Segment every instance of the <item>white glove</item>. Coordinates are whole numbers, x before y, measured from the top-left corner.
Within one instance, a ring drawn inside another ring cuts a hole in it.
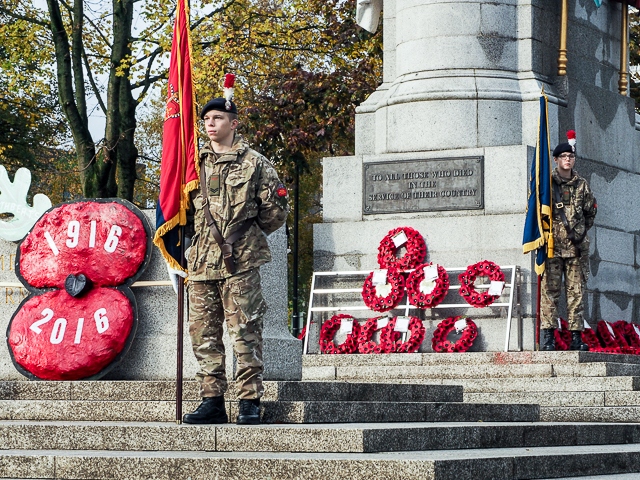
[[[179,283],[178,277],[186,278],[187,277],[187,273],[181,270],[178,270],[173,268],[167,263],[166,265],[169,276],[172,283],[173,288],[176,294],[178,293],[178,281]]]

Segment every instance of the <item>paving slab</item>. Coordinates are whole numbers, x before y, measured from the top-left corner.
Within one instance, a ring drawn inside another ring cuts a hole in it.
[[[5,450],[0,458],[0,478],[43,478],[131,480],[184,480],[197,478],[310,480],[347,478],[358,480],[419,478],[429,480],[489,480],[542,479],[556,476],[559,471],[571,476],[640,472],[640,444],[612,445],[449,450],[414,452],[355,453],[235,452],[137,452],[117,451]]]

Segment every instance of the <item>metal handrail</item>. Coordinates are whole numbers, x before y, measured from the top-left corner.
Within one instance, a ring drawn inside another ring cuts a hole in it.
[[[331,276],[337,277],[360,276],[367,277],[373,270],[349,271],[314,272],[312,277],[306,324],[306,334],[304,338],[303,354],[308,354],[308,343],[313,314],[314,312],[345,311],[357,311],[370,310],[367,306],[351,304],[327,307],[314,307],[314,301],[315,295],[320,295],[340,293],[359,293],[362,289],[352,288],[329,289],[325,288],[317,289],[315,287],[317,278]],[[515,308],[518,318],[518,349],[522,351],[522,336],[520,304],[520,267],[516,265],[499,266],[503,272],[510,271],[510,282],[505,282],[504,288],[509,288],[509,298],[507,302],[495,302],[484,308],[503,307],[508,307],[505,346],[505,352],[509,352],[509,346],[511,330],[511,323],[514,311],[514,300],[516,303]],[[404,315],[408,316],[410,310],[415,310],[419,308],[411,304],[405,291],[404,304],[390,310],[404,310]],[[453,303],[445,304],[441,303],[431,309],[456,308],[470,308],[470,304],[462,303]],[[465,271],[468,267],[456,267],[454,268],[445,268],[447,272]],[[477,289],[489,288],[490,284],[479,284],[473,286]],[[449,290],[459,290],[460,285],[449,286]],[[414,270],[407,270],[403,273],[408,273]]]

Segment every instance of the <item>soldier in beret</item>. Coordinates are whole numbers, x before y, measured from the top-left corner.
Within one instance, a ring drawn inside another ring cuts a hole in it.
[[[266,237],[284,224],[289,210],[287,190],[279,179],[274,167],[266,158],[257,152],[236,132],[238,121],[236,105],[228,97],[213,99],[205,105],[200,114],[210,141],[199,153],[200,191],[192,191],[192,203],[195,209],[192,241],[187,253],[190,334],[193,350],[200,367],[197,374],[202,402],[193,413],[184,414],[183,422],[194,424],[219,424],[228,422],[224,400],[227,384],[225,373],[225,354],[222,336],[224,320],[232,340],[237,363],[237,385],[239,404],[238,424],[258,424],[260,420],[259,398],[263,395],[262,329],[266,305],[262,295],[259,267],[272,259]]]
[[[586,232],[593,226],[597,210],[596,200],[586,180],[575,172],[576,153],[575,143],[561,143],[552,151],[556,167],[552,173],[553,246],[553,256],[549,255],[545,263],[545,270],[542,277],[541,308],[542,351],[555,351],[554,331],[558,326],[558,306],[563,278],[567,303],[568,324],[572,334],[571,350],[587,351],[589,347],[581,340],[581,333],[584,328],[583,309],[583,294],[589,274],[589,239]]]

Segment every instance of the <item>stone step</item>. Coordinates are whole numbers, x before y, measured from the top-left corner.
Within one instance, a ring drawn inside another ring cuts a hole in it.
[[[336,380],[340,381],[357,379],[360,381],[375,382],[385,378],[390,379],[442,379],[505,378],[584,377],[631,376],[640,376],[640,365],[617,363],[589,363],[587,364],[508,364],[504,365],[484,364],[469,365],[445,364],[441,365],[347,366],[320,366],[303,368],[303,380],[307,381],[316,380]]]
[[[514,392],[630,392],[640,390],[640,377],[554,377],[550,378],[525,378],[453,379],[429,380],[428,383],[454,385],[461,385],[465,393]],[[419,380],[413,379],[410,383],[415,383]]]
[[[567,351],[563,352],[527,352],[481,352],[447,353],[358,354],[340,355],[309,354],[302,357],[304,367],[333,366],[379,366],[410,365],[414,366],[423,365],[466,365],[489,364],[501,365],[518,364],[575,364],[595,362],[622,363],[640,365],[640,355],[624,355],[590,352]]]
[[[592,407],[556,407],[546,406],[541,408],[541,420],[551,422],[640,422],[640,406],[614,406]]]
[[[585,424],[512,422],[507,424],[487,422],[457,423],[411,423],[311,425],[263,425],[250,427],[231,425],[178,425],[174,423],[114,422],[36,422],[0,421],[0,450],[86,450],[141,451],[280,452],[370,453],[378,452],[491,448],[541,447],[640,443],[640,424]]]
[[[454,385],[446,386],[442,385],[408,384],[399,385],[372,383],[268,381],[264,383],[264,401],[321,401],[329,399],[336,401],[353,401],[362,400],[386,402],[394,401],[462,402],[462,387]],[[86,401],[90,400],[105,401],[175,401],[175,383],[167,381],[101,381],[56,382],[0,381],[0,397],[4,400],[53,400]],[[188,381],[183,383],[183,399],[194,401],[199,400],[198,387],[195,381]],[[237,396],[235,384],[231,383],[226,396],[227,400],[235,400]]]
[[[537,421],[539,417],[539,405],[480,404],[453,402],[418,402],[306,401],[295,402],[283,401],[274,402],[266,401],[262,403],[262,418],[264,423],[322,423],[369,422],[477,421]],[[166,401],[130,401],[34,400],[0,400],[0,420],[83,421],[167,422],[175,419],[175,403]],[[229,419],[236,419],[238,402],[226,402]],[[199,402],[183,402],[183,412],[193,411]]]
[[[542,406],[569,407],[611,407],[640,406],[640,392],[617,391],[569,392],[550,392],[494,392],[488,393],[474,392],[464,393],[464,401],[472,403],[505,403],[512,404],[517,403],[538,404]]]
[[[277,478],[283,480],[351,479],[355,480],[420,478],[427,480],[507,480],[556,477],[560,471],[567,476],[631,473],[640,471],[640,444],[618,445],[501,448],[369,453],[222,452],[124,451],[4,450],[0,464],[0,478],[87,479],[167,480],[212,478],[214,471],[217,478],[245,480],[249,478]]]

